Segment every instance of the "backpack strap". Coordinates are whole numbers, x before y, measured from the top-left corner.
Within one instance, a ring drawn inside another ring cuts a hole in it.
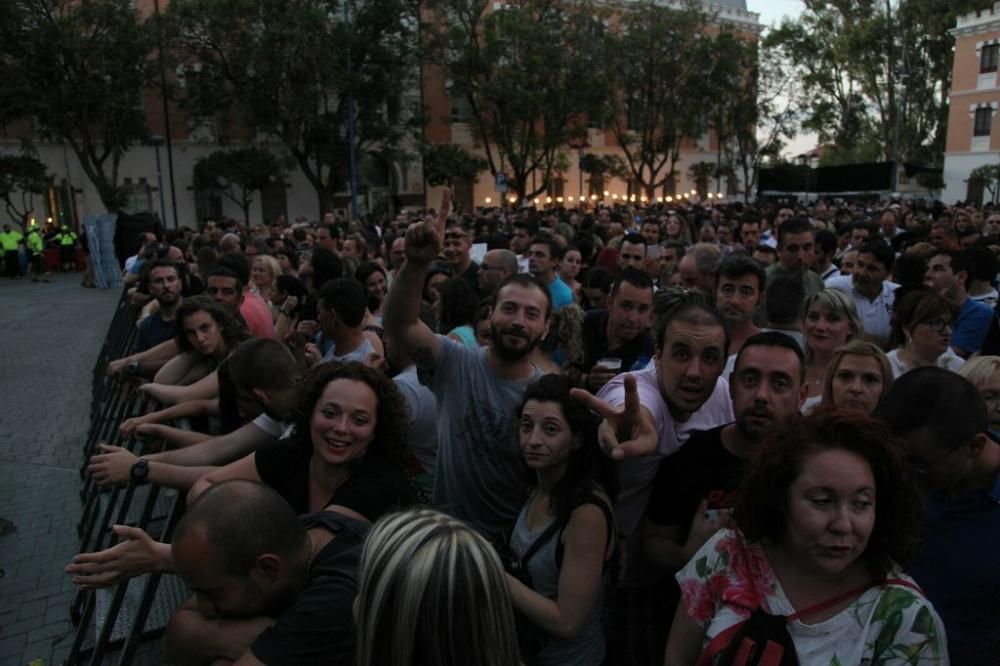
[[[889,578],[882,581],[867,584],[854,588],[832,598],[801,610],[786,617],[786,622],[790,623],[802,617],[817,613],[853,597],[859,596],[873,587],[894,585],[907,587],[924,594],[920,587],[906,580],[897,578]],[[727,648],[736,634],[741,630],[746,621],[744,620],[733,625],[724,630],[714,637],[705,648],[696,666],[710,666],[715,656]]]
[[[592,504],[598,507],[604,515],[607,527],[605,551],[605,555],[615,536],[615,522],[612,510],[604,500],[592,493],[579,498],[574,504],[573,510],[587,504]],[[565,528],[566,523],[561,524],[560,537],[559,541],[557,542],[555,555],[557,568],[561,569],[564,552],[564,546],[561,539],[561,530]]]
[[[533,541],[520,559],[522,566],[526,566],[528,562],[546,542],[552,538],[553,536],[561,527],[560,521],[554,519],[545,530]]]

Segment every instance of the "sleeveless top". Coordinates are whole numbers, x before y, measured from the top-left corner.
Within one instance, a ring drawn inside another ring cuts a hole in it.
[[[561,639],[548,635],[546,642],[531,665],[558,666],[599,666],[604,660],[606,648],[602,624],[603,580],[601,590],[577,637],[573,639]],[[563,531],[559,530],[543,544],[526,564],[531,576],[532,588],[540,594],[552,599],[557,598],[560,570],[555,554]],[[511,549],[520,559],[531,545],[557,518],[553,517],[536,530],[529,529],[527,522],[528,501],[522,508],[512,531],[510,541]]]

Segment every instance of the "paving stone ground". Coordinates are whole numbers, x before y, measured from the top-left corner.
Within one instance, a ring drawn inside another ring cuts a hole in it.
[[[73,630],[67,611],[75,591],[63,568],[76,552],[79,544],[75,529],[81,513],[79,468],[89,420],[92,371],[118,299],[116,290],[83,289],[79,284],[80,274],[54,275],[50,284],[0,279],[0,516],[14,523],[17,532],[0,537],[0,665],[28,664],[39,659],[46,665],[62,663],[73,641]]]

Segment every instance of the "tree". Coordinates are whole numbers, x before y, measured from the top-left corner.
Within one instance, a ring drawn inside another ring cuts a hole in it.
[[[712,69],[713,39],[708,32],[708,18],[697,2],[687,1],[676,8],[676,4],[665,0],[648,0],[624,10],[619,24],[609,33],[608,40],[605,79],[617,93],[607,95],[604,117],[621,147],[632,177],[652,199],[655,189],[674,179],[684,138],[699,137],[707,128],[707,110],[713,95],[709,82]]]
[[[717,58],[731,60],[734,72],[717,83],[719,90],[716,99],[720,102],[713,105],[713,126],[718,137],[720,153],[717,159],[720,168],[739,169],[745,200],[749,200],[756,187],[759,170],[766,161],[778,159],[787,139],[793,138],[801,124],[802,110],[807,104],[802,86],[802,71],[788,60],[780,49],[772,48],[767,39],[762,44],[723,32],[716,41]]]
[[[285,174],[284,166],[278,158],[268,150],[256,146],[228,151],[216,151],[196,161],[193,174],[195,188],[217,190],[240,207],[244,214],[244,222],[249,224],[249,210],[256,192],[262,191],[270,183],[282,180]]]
[[[610,178],[628,178],[630,171],[622,158],[614,154],[598,155],[589,152],[583,156],[581,163],[581,170],[589,176],[590,188],[593,190],[602,191]]]
[[[604,89],[594,78],[603,55],[599,47],[604,29],[600,12],[587,2],[565,3],[554,0],[512,0],[495,9],[493,0],[436,0],[429,6],[432,17],[426,24],[427,50],[430,61],[443,69],[451,84],[451,97],[465,99],[471,111],[473,131],[482,144],[490,173],[507,172],[510,189],[526,201],[547,190],[556,171],[565,163],[564,146],[586,135],[586,117],[595,117]]]
[[[48,189],[49,179],[46,165],[29,152],[23,152],[18,155],[0,155],[0,198],[4,203],[8,216],[26,231],[26,222],[33,208],[33,195],[45,193]]]
[[[480,173],[488,169],[488,163],[484,158],[473,154],[459,146],[451,144],[428,144],[424,146],[423,157],[423,171],[425,180],[432,186],[446,185],[450,188],[456,179],[463,179],[472,184],[476,182]]]
[[[856,149],[874,147],[877,158],[892,159],[898,152],[901,159],[938,163],[943,155],[951,77],[953,38],[946,31],[955,25],[956,16],[983,7],[979,0],[805,0],[806,9],[797,20],[787,20],[768,38],[774,46],[783,49],[788,57],[805,71],[804,83],[810,98],[805,126],[818,132],[821,141],[835,144],[847,159],[853,159]],[[897,117],[899,130],[898,150],[896,138]]]
[[[124,200],[119,184],[119,167],[126,152],[147,133],[142,98],[156,73],[150,20],[141,20],[132,0],[7,0],[0,11],[0,101],[0,121],[7,123],[19,119],[33,119],[43,137],[68,144],[109,212],[117,211]]]
[[[354,150],[359,160],[367,152],[377,152],[384,158],[403,157],[403,142],[420,120],[417,108],[407,108],[403,94],[415,79],[415,6],[400,0],[348,0],[349,21],[344,19],[344,5],[336,0],[173,0],[170,5],[172,43],[185,75],[184,107],[195,117],[216,119],[222,141],[234,138],[225,131],[227,127],[245,127],[252,133],[275,137],[283,143],[316,192],[320,213],[330,210],[334,192],[347,190],[349,141],[348,117],[354,124]]]
[[[990,202],[995,204],[1000,198],[1000,164],[992,164],[988,165],[983,165],[974,169],[970,172],[968,180],[972,182],[978,181],[990,194]]]

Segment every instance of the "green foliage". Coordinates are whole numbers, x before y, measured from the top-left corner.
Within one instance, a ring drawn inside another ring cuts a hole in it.
[[[461,178],[470,183],[475,183],[481,173],[489,168],[488,162],[483,158],[467,151],[460,146],[452,144],[426,144],[423,151],[423,171],[425,180],[432,186],[446,185],[450,187],[456,178]]]
[[[434,18],[424,28],[428,58],[442,69],[451,83],[449,93],[452,98],[464,97],[471,109],[473,131],[482,144],[491,174],[506,171],[511,190],[527,200],[545,191],[564,158],[563,146],[581,142],[586,134],[585,118],[594,117],[605,92],[593,77],[601,64],[604,27],[600,10],[586,2],[563,3],[552,0],[516,0],[494,10],[492,0],[437,0],[429,5]],[[534,173],[536,188],[530,192],[528,183]]]
[[[284,166],[274,154],[264,148],[249,147],[230,151],[216,151],[197,161],[193,171],[194,185],[196,189],[218,189],[225,196],[242,208],[245,222],[249,225],[249,208],[253,201],[253,193],[260,191],[272,182],[281,180],[285,174]]]
[[[4,203],[9,217],[24,229],[27,216],[33,208],[33,194],[43,194],[48,190],[49,178],[46,165],[33,155],[27,152],[16,155],[0,155],[0,198]]]
[[[709,18],[698,3],[691,1],[681,4],[679,9],[664,0],[650,0],[631,6],[606,41],[602,83],[621,92],[606,96],[603,117],[621,146],[633,179],[640,184],[648,196],[674,176],[683,137],[699,137],[707,128],[705,109],[710,107],[714,93],[714,81],[731,73],[720,66],[716,73],[714,40],[707,32]]]
[[[0,123],[31,119],[45,138],[66,143],[79,159],[83,170],[97,190],[107,210],[116,211],[123,201],[118,179],[120,163],[126,151],[146,134],[142,95],[156,75],[152,21],[140,19],[132,0],[5,0],[0,7]]]
[[[778,49],[804,71],[803,82],[808,94],[806,128],[818,132],[821,142],[835,143],[849,160],[859,146],[874,146],[877,159],[891,159],[896,152],[895,137],[897,113],[900,127],[899,151],[901,159],[939,163],[943,154],[947,123],[948,99],[951,83],[953,38],[948,32],[959,14],[983,8],[979,0],[889,0],[881,3],[868,0],[808,0],[800,18],[785,21],[767,37],[767,47]]]
[[[184,107],[194,117],[215,120],[222,140],[238,138],[226,135],[226,127],[248,127],[252,132],[280,139],[317,193],[320,210],[328,210],[332,193],[346,190],[348,154],[348,93],[352,96],[356,157],[377,150],[382,157],[403,156],[402,144],[419,119],[416,108],[408,108],[402,93],[414,83],[417,71],[415,56],[416,25],[415,6],[398,0],[365,0],[349,4],[349,22],[344,19],[344,5],[334,0],[174,0],[170,5],[171,42],[185,74]]]

